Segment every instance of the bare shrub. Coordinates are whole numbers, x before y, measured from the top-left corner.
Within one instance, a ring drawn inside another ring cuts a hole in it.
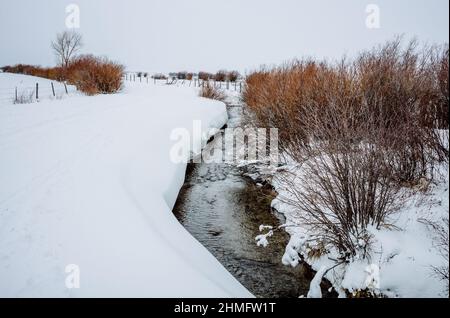
[[[210,79],[214,79],[214,75],[210,73],[202,71],[200,72],[199,72],[198,76],[200,80],[205,81],[209,81]]]
[[[28,104],[33,102],[35,91],[33,90],[25,90],[17,94],[17,98],[14,99],[14,104]]]
[[[168,78],[165,74],[157,73],[158,74],[154,74],[152,77],[153,79],[160,80],[166,80]]]
[[[222,101],[226,100],[225,99],[225,95],[218,89],[214,87],[208,81],[201,89],[199,95],[200,96],[206,98]]]
[[[370,236],[367,231],[368,226],[379,228],[385,225],[386,218],[391,214],[396,212],[401,205],[399,186],[392,174],[392,162],[395,156],[387,149],[383,147],[389,129],[380,127],[374,130],[376,122],[363,110],[364,106],[357,112],[336,100],[323,109],[309,109],[311,116],[304,124],[306,131],[311,132],[306,146],[296,149],[295,157],[301,164],[301,174],[287,174],[283,179],[284,187],[290,195],[282,199],[296,210],[300,223],[312,232],[317,240],[329,248],[333,246],[338,249],[342,258],[340,261],[346,261],[355,256],[367,257],[370,246]],[[343,96],[352,96],[352,84],[347,82],[348,88],[340,87]],[[356,120],[362,114],[366,114],[365,120]],[[331,88],[334,84],[330,81]]]
[[[399,183],[415,183],[422,178],[432,178],[432,172],[437,161],[441,161],[449,155],[438,138],[436,129],[442,127],[443,122],[441,112],[436,110],[446,108],[448,112],[448,101],[444,103],[439,91],[440,84],[439,79],[435,76],[436,68],[443,62],[440,55],[436,60],[436,48],[424,48],[420,51],[416,42],[412,41],[402,50],[402,42],[398,39],[381,47],[362,54],[358,59],[355,66],[357,73],[363,102],[369,106],[368,110],[377,121],[376,127],[387,127],[389,133],[386,137],[386,147],[396,155],[393,169]]]
[[[217,72],[216,73],[214,76],[214,80],[219,81],[217,82],[222,82],[226,81],[227,77],[227,71],[223,70],[221,70]]]
[[[229,73],[228,71],[227,77],[228,81],[232,82],[236,82],[239,78],[240,77],[240,73],[237,71],[230,71]]]
[[[178,72],[176,76],[177,79],[182,80],[186,80],[187,78],[187,76],[188,72],[184,71],[180,71],[182,72]]]
[[[298,176],[287,175],[283,180],[286,189],[290,196],[281,199],[296,209],[299,222],[313,234],[315,239],[329,248],[333,246],[337,248],[344,261],[357,255],[363,258],[367,256],[370,245],[370,236],[366,230],[369,225],[379,228],[383,226],[387,216],[397,211],[399,202],[398,187],[391,178],[390,171],[387,167],[388,156],[373,145],[356,145],[343,147],[334,145],[321,150],[320,155],[311,158],[302,164],[302,175]]]
[[[449,219],[445,217],[442,221],[436,222],[431,221],[423,219],[420,220],[431,229],[433,237],[434,248],[438,251],[442,258],[444,262],[444,264],[440,266],[433,266],[432,269],[435,275],[446,283],[446,295],[448,298],[449,292]]]
[[[437,104],[435,109],[436,113],[432,118],[436,118],[437,122],[435,125],[441,129],[448,129],[449,125],[449,49],[448,44],[444,46],[436,49],[434,55],[432,56],[433,60],[432,64],[436,82],[437,82],[438,98],[440,99],[440,103]]]

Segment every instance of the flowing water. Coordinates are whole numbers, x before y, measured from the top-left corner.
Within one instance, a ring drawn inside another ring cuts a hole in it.
[[[275,195],[269,186],[258,186],[237,167],[226,163],[214,164],[201,163],[197,164],[192,163],[188,166],[185,184],[181,190],[173,213],[189,232],[211,252],[231,274],[256,296],[269,298],[306,296],[314,273],[307,265],[300,265],[295,268],[285,266],[280,262],[290,235],[284,232],[278,232],[270,239],[270,243],[266,248],[257,246],[254,239],[259,234],[259,225],[264,224],[278,226],[282,217],[273,213],[269,204]],[[238,125],[240,117],[240,107],[229,107],[229,128]],[[327,286],[323,285],[323,293],[325,297],[331,295],[327,290]]]

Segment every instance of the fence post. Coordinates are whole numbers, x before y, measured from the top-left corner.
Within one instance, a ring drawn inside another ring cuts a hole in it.
[[[64,82],[65,91],[68,96],[68,89],[66,83]]]
[[[40,84],[36,83],[36,100],[40,99],[39,98],[39,85]]]
[[[242,82],[240,82],[239,85],[240,89],[240,93],[242,93]]]
[[[15,87],[15,103],[19,102],[18,101],[18,94],[17,87]]]
[[[53,82],[51,82],[52,91],[54,98],[55,96],[55,91]]]

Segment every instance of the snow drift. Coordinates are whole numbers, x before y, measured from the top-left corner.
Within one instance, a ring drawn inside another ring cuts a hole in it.
[[[128,83],[122,94],[89,97],[73,96],[60,100],[46,100],[31,104],[15,105],[8,103],[0,104],[0,272],[0,296],[9,297],[252,297],[250,293],[225,270],[223,266],[180,225],[171,211],[184,178],[186,165],[171,163],[169,153],[173,142],[169,138],[172,129],[182,127],[192,130],[192,120],[201,120],[205,131],[211,127],[221,127],[227,120],[225,104],[199,98],[193,89],[135,83]],[[69,264],[76,264],[80,271],[80,288],[68,289],[65,283],[68,273],[64,272]],[[16,80],[18,75],[0,74],[0,83]]]

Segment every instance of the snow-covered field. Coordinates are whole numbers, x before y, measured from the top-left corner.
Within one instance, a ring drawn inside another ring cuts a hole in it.
[[[127,82],[123,92],[115,95],[88,97],[76,95],[60,100],[42,100],[37,103],[13,105],[7,102],[0,105],[0,296],[12,297],[45,296],[70,297],[252,297],[250,293],[225,270],[222,265],[181,226],[171,212],[184,178],[186,164],[174,164],[168,155],[174,142],[169,138],[173,129],[183,127],[192,132],[193,120],[202,120],[203,131],[210,127],[221,127],[227,120],[225,104],[199,98],[193,88],[161,86]],[[0,73],[0,87],[13,87],[20,76]],[[79,269],[80,288],[67,289],[66,279],[74,274],[73,268]],[[78,267],[66,267],[72,263]]]
[[[67,85],[67,93],[63,83],[42,78],[31,76],[18,74],[4,73],[0,73],[0,105],[14,103],[16,96],[16,88],[17,90],[17,98],[27,100],[34,102],[36,101],[36,84],[38,84],[38,94],[39,100],[58,99],[62,99],[72,95],[77,94],[75,86]],[[55,96],[53,96],[53,89],[55,92]],[[54,85],[52,90],[52,83]]]

